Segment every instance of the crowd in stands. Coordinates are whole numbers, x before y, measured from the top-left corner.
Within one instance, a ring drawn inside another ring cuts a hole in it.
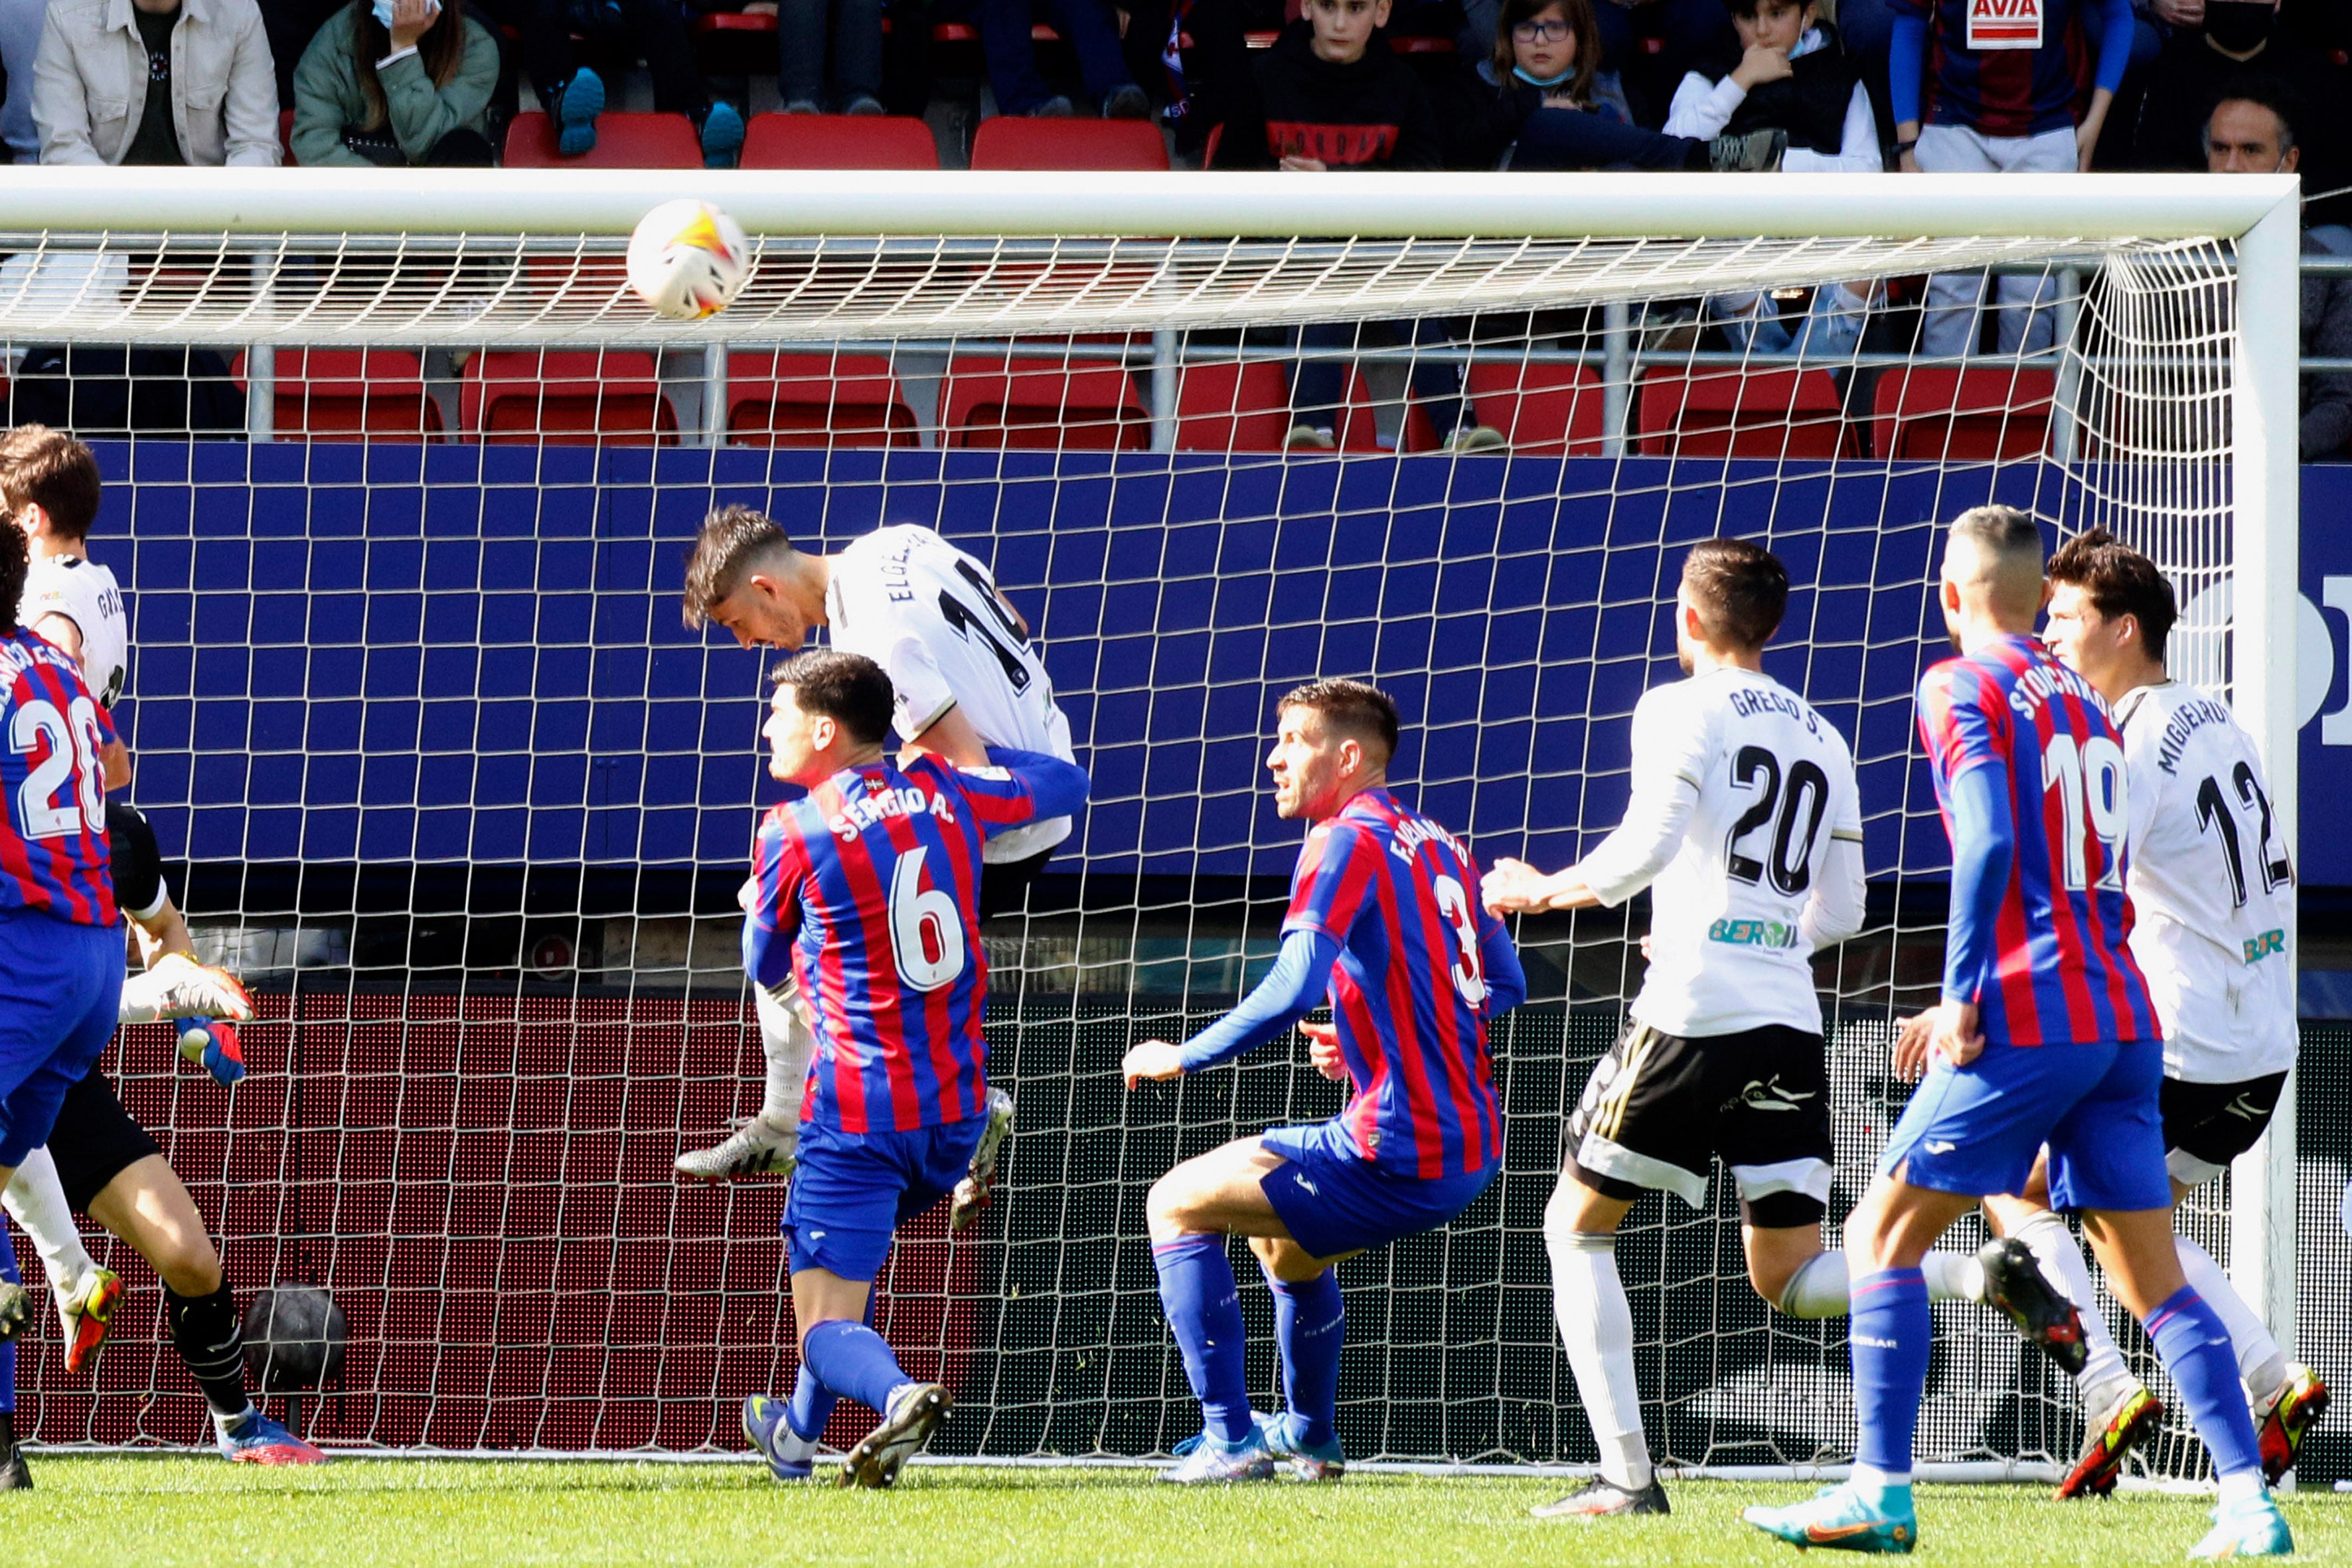
[[[938,37],[977,47],[966,72],[996,115],[1156,121],[1179,165],[1321,174],[1362,169],[1912,172],[2300,169],[2305,180],[2308,250],[2352,255],[2352,6],[2336,0],[0,0],[0,133],[16,162],[154,164],[484,165],[518,161],[508,131],[535,99],[534,133],[555,162],[589,155],[619,83],[648,80],[654,109],[683,119],[704,163],[724,168],[745,155],[752,77],[774,74],[774,104],[787,114],[919,114],[955,76],[937,59]],[[1918,345],[1936,356],[2046,347],[2055,319],[2051,279],[2002,277],[1967,274],[1930,279],[1915,316]],[[1877,284],[1819,288],[1793,317],[1756,291],[1700,301],[1688,328],[1732,348],[1835,355],[1863,344],[1886,298]],[[1455,368],[1417,367],[1412,392],[1444,443],[1475,450],[1501,439],[1466,415]],[[2313,277],[2304,303],[2307,354],[2352,355],[2352,279]],[[2311,377],[2305,456],[2344,455],[2352,444],[2352,377]],[[1345,359],[1326,355],[1293,367],[1297,407],[1335,407]],[[1372,329],[1402,342],[1442,340],[1451,329],[1424,322]],[[1307,350],[1346,346],[1330,329],[1305,328],[1290,340]],[[1304,418],[1292,444],[1329,446],[1332,430]]]

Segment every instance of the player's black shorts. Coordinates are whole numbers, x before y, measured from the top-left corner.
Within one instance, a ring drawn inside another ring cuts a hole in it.
[[[985,921],[1005,914],[1019,913],[1025,906],[1028,889],[1054,856],[1055,846],[1020,860],[997,863],[983,863],[980,896],[979,920]]]
[[[2193,1083],[2166,1078],[2161,1084],[2159,1102],[2168,1168],[2174,1181],[2196,1187],[2220,1174],[2235,1158],[2254,1147],[2271,1121],[2287,1075],[2282,1072],[2248,1080],[2230,1083]]]
[[[1824,1215],[1832,1175],[1833,1152],[1822,1036],[1780,1026],[1697,1038],[1675,1037],[1635,1022],[1595,1068],[1570,1122],[1569,1167],[1579,1181],[1608,1196],[1630,1201],[1646,1187],[1673,1192],[1694,1208],[1704,1207],[1713,1158],[1719,1155],[1737,1183],[1747,1224],[1775,1228],[1817,1224]]]
[[[163,1152],[155,1140],[134,1121],[121,1102],[111,1082],[103,1071],[94,1068],[68,1091],[47,1143],[68,1200],[73,1210],[87,1214],[95,1196],[122,1171],[147,1156]]]

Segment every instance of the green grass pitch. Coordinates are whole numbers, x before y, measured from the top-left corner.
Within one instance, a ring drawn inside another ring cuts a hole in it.
[[[1337,1488],[1274,1483],[1215,1492],[1175,1492],[1139,1470],[1046,1470],[924,1465],[886,1494],[775,1484],[753,1466],[344,1460],[316,1470],[243,1468],[209,1458],[125,1458],[36,1457],[37,1490],[0,1500],[0,1537],[13,1563],[425,1565],[436,1568],[543,1563],[820,1564],[1130,1564],[1173,1568],[1578,1564],[1691,1568],[1717,1564],[1796,1564],[1797,1554],[1738,1521],[1740,1507],[1807,1496],[1805,1486],[1693,1482],[1673,1486],[1673,1517],[1590,1525],[1536,1521],[1526,1510],[1564,1489],[1553,1479],[1357,1475]],[[2037,1487],[1921,1488],[1923,1561],[2075,1566],[2179,1563],[2204,1526],[2208,1499],[2138,1491],[2102,1504],[2058,1505]],[[2352,1562],[2352,1498],[2312,1491],[2284,1501],[2304,1559]]]

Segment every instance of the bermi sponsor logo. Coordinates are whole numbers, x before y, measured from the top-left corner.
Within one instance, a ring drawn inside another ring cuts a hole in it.
[[[1799,929],[1794,925],[1774,921],[1718,919],[1710,924],[1707,940],[1730,945],[1754,946],[1783,950],[1796,947],[1800,940]]]

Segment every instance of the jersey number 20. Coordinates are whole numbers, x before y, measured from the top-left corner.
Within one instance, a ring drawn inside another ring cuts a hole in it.
[[[30,759],[37,746],[46,753],[30,767],[18,793],[19,818],[23,834],[31,840],[78,835],[87,822],[99,822],[104,811],[102,781],[98,754],[102,737],[94,702],[88,695],[76,695],[64,713],[45,699],[27,701],[16,708],[9,732],[9,742],[17,754]],[[78,773],[78,788],[73,796],[61,804],[57,794]]]
[[[964,970],[967,956],[962,920],[953,897],[943,889],[920,886],[927,847],[918,845],[898,858],[893,870],[888,906],[891,942],[898,973],[906,985],[925,994],[950,984]]]

